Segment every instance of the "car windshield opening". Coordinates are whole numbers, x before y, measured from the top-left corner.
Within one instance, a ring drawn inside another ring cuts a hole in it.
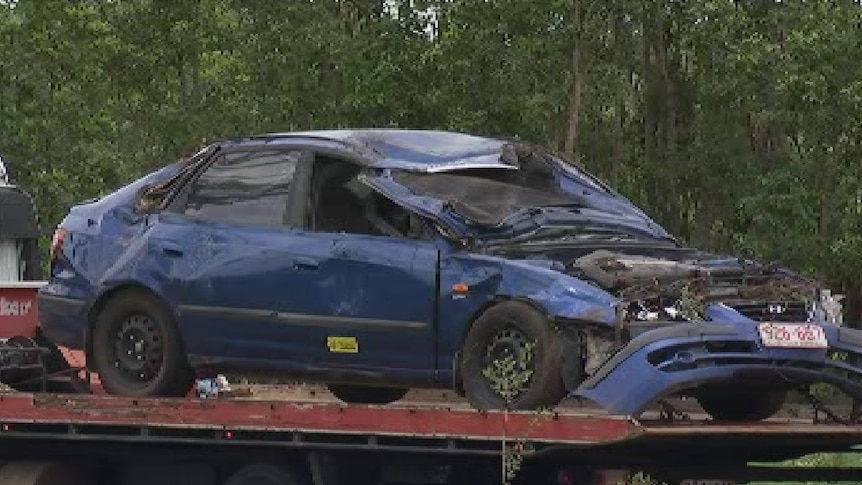
[[[396,172],[393,176],[398,183],[402,184],[418,195],[431,197],[446,201],[461,215],[477,223],[485,225],[497,225],[509,215],[527,208],[547,206],[564,206],[583,207],[583,201],[575,195],[563,191],[555,175],[549,168],[545,170],[529,169],[494,169],[466,169],[433,174],[406,172]]]

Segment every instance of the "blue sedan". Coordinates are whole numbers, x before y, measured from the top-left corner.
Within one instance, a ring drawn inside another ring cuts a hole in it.
[[[637,414],[662,397],[682,393],[693,396],[717,419],[764,419],[778,411],[789,389],[824,381],[859,397],[862,333],[841,326],[839,300],[818,284],[782,268],[686,248],[629,201],[580,168],[539,147],[521,142],[443,132],[396,130],[344,130],[265,135],[219,142],[95,201],[73,207],[57,229],[52,246],[51,278],[38,297],[43,333],[57,344],[84,350],[108,392],[133,396],[184,395],[197,374],[221,371],[266,372],[324,382],[341,400],[382,404],[399,399],[411,387],[454,387],[478,408],[528,409],[555,404],[569,394],[589,399],[614,413]]]

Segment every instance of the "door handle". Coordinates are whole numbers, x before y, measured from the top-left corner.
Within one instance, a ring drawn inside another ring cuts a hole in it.
[[[184,254],[183,250],[177,243],[168,241],[159,241],[158,245],[163,253],[170,256],[180,257]]]
[[[358,256],[358,252],[352,248],[348,246],[344,246],[336,245],[333,252],[336,257],[345,258],[354,258]]]
[[[307,257],[299,257],[294,260],[294,266],[296,269],[313,270],[317,270],[319,267],[319,262],[311,258]]]

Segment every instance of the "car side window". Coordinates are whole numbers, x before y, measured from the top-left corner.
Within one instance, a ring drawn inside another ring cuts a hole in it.
[[[231,152],[221,155],[193,182],[186,199],[184,213],[195,218],[219,222],[267,226],[284,226],[288,207],[288,194],[302,153],[298,151],[250,151],[246,152]]]

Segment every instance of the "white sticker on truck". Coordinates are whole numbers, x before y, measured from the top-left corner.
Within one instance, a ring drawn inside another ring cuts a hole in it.
[[[0,297],[0,316],[24,316],[28,315],[34,302],[26,300],[12,300],[4,297]]]

